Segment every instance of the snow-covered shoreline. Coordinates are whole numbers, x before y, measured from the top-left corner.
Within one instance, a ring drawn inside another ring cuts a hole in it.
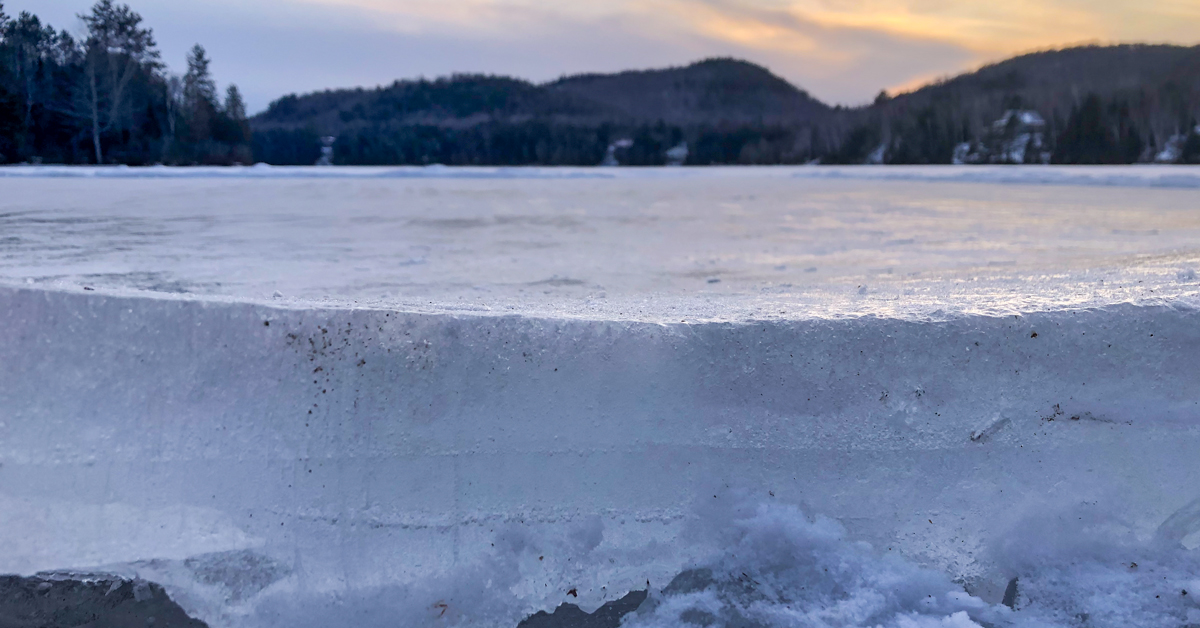
[[[22,165],[0,166],[0,178],[245,179],[543,179],[619,179],[660,178],[677,179],[731,176],[735,177],[912,181],[944,183],[992,183],[999,184],[1174,188],[1191,189],[1200,188],[1200,166],[1182,165],[1094,166],[1057,165],[817,166],[735,166],[616,168],[609,167],[471,166],[276,166],[256,164],[251,166],[212,167],[144,166],[84,166]]]

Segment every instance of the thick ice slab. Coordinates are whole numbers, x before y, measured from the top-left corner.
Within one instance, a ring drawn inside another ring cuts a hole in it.
[[[1100,570],[1087,583],[1125,582],[1135,561],[1151,576],[1121,591],[1190,587],[1188,549],[1200,545],[1200,358],[1195,191],[1170,188],[812,179],[787,170],[653,172],[596,179],[562,177],[409,179],[342,177],[16,177],[4,179],[0,359],[0,573],[87,568],[160,582],[184,609],[213,626],[395,625],[396,619],[499,626],[568,600],[589,611],[632,590],[661,587],[696,561],[731,574],[773,572],[760,561],[814,547],[829,564],[860,564],[861,572],[785,580],[839,590],[893,613],[966,617],[987,604],[947,589],[950,578],[996,603],[1014,574],[1038,586],[1021,594],[1054,614],[1087,597],[1053,588],[1064,580],[1027,555],[1058,555],[1056,567],[1081,561],[1074,540],[1114,526],[1126,534],[1121,556],[1087,548]],[[1156,617],[1187,620],[1190,604],[1176,591]],[[804,516],[780,502],[839,519],[845,530]],[[715,606],[745,593],[740,580],[714,594]],[[680,613],[668,595],[647,623]],[[769,507],[751,514],[721,505],[737,500]],[[889,551],[946,577],[891,563]],[[895,583],[912,577],[923,583],[918,594]],[[709,534],[726,524],[742,535]]]

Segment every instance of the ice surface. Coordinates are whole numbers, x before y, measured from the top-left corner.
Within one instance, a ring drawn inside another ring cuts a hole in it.
[[[215,626],[515,625],[524,616],[569,600],[588,610],[649,584],[652,602],[628,620],[635,625],[676,625],[686,617],[748,618],[762,626],[1183,625],[1200,621],[1194,595],[1200,528],[1200,312],[1195,191],[1176,188],[812,178],[802,169],[597,172],[608,178],[548,176],[371,178],[350,169],[324,178],[216,175],[161,169],[158,178],[14,176],[0,185],[0,574],[75,568],[161,582],[184,609]],[[1013,577],[1019,582],[1014,611],[999,603]],[[1112,177],[1144,177],[1145,168],[1108,169]]]
[[[924,316],[936,310],[1011,313],[1060,307],[1096,306],[1194,292],[1200,224],[1194,189],[888,181],[865,179],[893,169],[590,169],[606,178],[572,178],[554,169],[517,169],[513,177],[461,178],[457,169],[431,169],[438,178],[370,178],[375,169],[266,169],[259,179],[235,176],[255,169],[94,169],[10,168],[0,172],[43,173],[3,179],[4,207],[0,222],[0,280],[16,285],[125,294],[158,294],[282,304],[375,307],[427,312],[464,312],[667,322],[855,315]],[[1017,180],[1060,170],[1016,168],[900,169],[897,175],[936,177],[999,173]],[[1098,171],[1118,180],[1187,175],[1195,168],[1128,168],[1070,169],[1059,178]],[[48,177],[61,170],[72,173],[133,173],[138,177]],[[276,172],[334,173],[320,178],[274,176]]]

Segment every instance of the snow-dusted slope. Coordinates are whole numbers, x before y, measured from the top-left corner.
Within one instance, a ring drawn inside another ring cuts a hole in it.
[[[98,569],[160,581],[185,609],[215,626],[504,625],[569,598],[591,608],[649,583],[656,591],[687,566],[705,566],[715,575],[655,595],[635,622],[670,626],[692,611],[788,626],[820,610],[829,625],[955,625],[1077,621],[1078,614],[1187,623],[1200,524],[1200,307],[1191,194],[1180,190],[810,180],[726,171],[712,177],[640,174],[636,179],[406,182],[28,179],[5,181],[0,353],[0,573]],[[1016,614],[996,604],[1014,575],[1023,583]]]

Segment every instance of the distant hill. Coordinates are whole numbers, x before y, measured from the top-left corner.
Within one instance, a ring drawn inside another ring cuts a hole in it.
[[[881,99],[872,106],[853,112],[859,128],[876,128],[885,139],[901,137],[915,125],[930,125],[935,118],[941,126],[952,127],[955,141],[985,141],[995,130],[990,127],[1010,110],[1035,112],[1047,122],[1043,132],[1051,145],[1066,132],[1073,113],[1080,113],[1091,96],[1099,107],[1093,124],[1110,126],[1113,142],[1138,140],[1137,160],[1149,160],[1179,136],[1188,134],[1200,116],[1200,47],[1161,45],[1120,45],[1116,46],[1087,46],[1026,54],[889,99]],[[897,145],[892,153],[913,153]]]
[[[1079,104],[1090,93],[1106,98],[1116,95],[1155,96],[1159,105],[1176,109],[1175,116],[1187,116],[1186,103],[1200,96],[1200,46],[1186,47],[1167,45],[1118,45],[1114,46],[1086,46],[1027,54],[986,66],[976,71],[931,84],[894,100],[889,107],[903,104],[909,106],[944,100],[956,100],[960,106],[972,108],[1003,107],[1016,101],[1050,115],[1068,113],[1071,106]]]
[[[257,129],[311,127],[323,134],[335,134],[349,128],[377,124],[427,124],[459,127],[488,121],[522,119],[533,117],[561,118],[582,117],[601,114],[594,103],[573,102],[570,96],[557,94],[529,82],[513,78],[479,75],[456,75],[434,80],[397,81],[389,86],[372,89],[349,89],[318,92],[301,96],[289,95],[272,102],[266,111],[252,118],[250,123]]]
[[[316,137],[336,136],[335,162],[351,164],[552,164],[593,165],[601,162],[609,152],[618,150],[621,163],[641,166],[665,163],[667,150],[688,142],[688,163],[796,163],[812,157],[811,134],[799,130],[813,128],[832,115],[832,109],[760,66],[732,59],[710,59],[679,68],[572,76],[541,85],[506,77],[463,74],[441,79],[400,81],[374,89],[338,90],[282,97],[252,119],[256,157],[274,163],[312,163],[318,156]]]
[[[789,124],[806,123],[825,118],[832,111],[829,107],[761,66],[733,59],[710,59],[684,67],[660,70],[628,71],[615,74],[587,74],[564,78],[544,86],[549,93],[569,95],[579,102],[596,103],[607,111],[627,119],[648,122],[663,121],[670,124]]]
[[[272,103],[266,111],[251,119],[255,129],[313,127],[320,133],[335,134],[349,127],[381,123],[422,124],[457,127],[485,122],[539,119],[586,124],[656,122],[678,125],[743,123],[801,124],[829,114],[830,108],[759,65],[732,59],[710,59],[679,68],[571,76],[540,85],[513,78],[482,75],[460,75],[432,80],[398,81],[382,88],[323,91],[302,96],[288,95]]]
[[[1157,45],[1088,46],[1023,55],[893,97],[882,95],[875,103],[857,108],[832,108],[759,65],[733,59],[711,59],[676,68],[572,76],[541,84],[498,76],[460,75],[434,80],[398,81],[388,86],[285,96],[251,120],[256,158],[277,163],[312,163],[318,153],[317,136],[335,136],[334,162],[353,164],[594,164],[609,158],[630,165],[665,163],[669,149],[687,145],[686,163],[799,163],[816,160],[828,163],[1004,163],[1013,162],[1114,163],[1200,160],[1200,138],[1194,128],[1200,115],[1200,47]]]

